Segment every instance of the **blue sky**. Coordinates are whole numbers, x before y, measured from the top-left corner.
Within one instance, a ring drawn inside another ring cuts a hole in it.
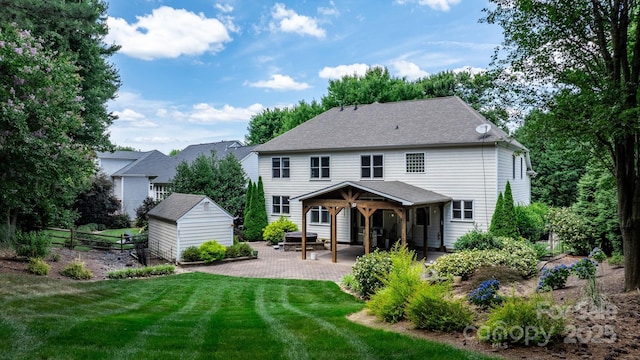
[[[484,0],[351,0],[316,1],[168,0],[107,0],[109,5],[107,22],[111,31],[105,41],[121,45],[123,49],[109,59],[119,71],[122,83],[117,99],[107,105],[119,117],[110,128],[112,143],[146,151],[156,149],[166,153],[173,149],[182,149],[188,145],[226,140],[244,140],[251,117],[266,108],[290,106],[302,101],[320,100],[326,93],[329,80],[356,73],[361,74],[370,66],[386,66],[393,76],[404,77],[411,80],[442,71],[470,68],[476,71],[487,68],[495,47],[502,42],[501,28],[478,22],[488,2]]]

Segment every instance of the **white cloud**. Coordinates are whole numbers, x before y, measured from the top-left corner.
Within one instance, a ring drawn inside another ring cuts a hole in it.
[[[189,122],[200,123],[240,122],[246,122],[250,120],[252,116],[263,110],[265,108],[260,104],[254,104],[246,108],[238,108],[225,104],[222,108],[218,109],[206,103],[193,104],[192,111],[185,115]]]
[[[228,13],[233,11],[233,6],[229,4],[225,4],[217,3],[215,4],[215,8],[221,11],[221,12]]]
[[[475,67],[467,66],[463,66],[465,67],[456,68],[451,71],[455,73],[466,72],[472,74],[470,75],[475,75],[486,72],[486,69]]]
[[[413,3],[417,3],[419,5],[424,6],[428,6],[434,10],[445,11],[450,11],[450,5],[455,5],[461,2],[458,0],[396,0],[395,2],[399,4]]]
[[[126,123],[128,126],[136,128],[155,128],[159,126],[158,124],[152,121],[148,120],[144,114],[128,108],[123,109],[125,110],[119,111],[114,111],[113,114],[119,117],[116,121]]]
[[[305,90],[311,87],[306,83],[299,83],[289,76],[287,75],[275,74],[272,75],[270,80],[259,81],[252,83],[248,83],[249,87],[265,88],[282,91],[291,90]]]
[[[105,39],[106,43],[115,43],[122,46],[120,52],[133,57],[148,60],[160,58],[174,58],[184,55],[197,55],[207,52],[219,52],[224,48],[224,44],[232,40],[229,35],[226,27],[217,19],[207,18],[202,14],[198,14],[182,9],[175,9],[165,6],[153,10],[151,15],[137,16],[137,22],[129,24],[125,19],[111,17],[107,18],[107,24],[109,28],[109,32]]]
[[[225,140],[244,140],[247,126],[252,116],[264,110],[264,106],[258,103],[243,107],[237,107],[227,104],[219,106],[205,103],[189,105],[146,99],[139,94],[128,92],[120,92],[116,100],[108,104],[110,110],[121,117],[109,128],[111,142],[124,146],[129,146],[146,151],[156,149],[167,154],[173,149],[182,149],[191,144],[204,143]]]
[[[268,26],[272,32],[279,32],[277,31],[296,33],[302,35],[308,35],[323,39],[326,35],[325,30],[319,27],[317,19],[302,15],[297,14],[294,10],[287,10],[283,3],[278,3],[273,6],[271,14],[273,19]]]
[[[429,75],[429,73],[423,70],[416,64],[405,60],[398,60],[391,64],[395,70],[396,75],[400,77],[405,77],[409,80],[412,81]]]
[[[351,75],[364,76],[367,70],[370,66],[365,64],[359,63],[348,65],[341,65],[334,67],[324,67],[318,74],[320,78],[329,79],[339,79],[345,76],[353,76]]]
[[[340,15],[340,13],[335,4],[334,1],[329,1],[330,7],[318,7],[318,13],[325,16],[336,16]]]

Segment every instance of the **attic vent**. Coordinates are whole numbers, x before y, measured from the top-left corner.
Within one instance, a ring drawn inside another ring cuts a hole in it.
[[[203,207],[204,205],[204,211],[209,211],[210,203],[211,202],[206,201],[208,202],[204,202]]]

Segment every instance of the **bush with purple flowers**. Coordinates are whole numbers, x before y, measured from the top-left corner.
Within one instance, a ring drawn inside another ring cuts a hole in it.
[[[536,291],[549,291],[554,289],[565,288],[568,277],[572,274],[572,267],[569,267],[564,264],[562,264],[549,269],[543,269],[540,276],[538,285]]]
[[[487,308],[498,304],[502,302],[502,298],[496,293],[499,289],[499,281],[495,279],[492,279],[481,282],[480,286],[468,294],[468,298],[469,302],[475,305],[480,307]]]
[[[590,278],[595,277],[596,272],[598,263],[594,261],[587,258],[583,258],[575,263],[571,267],[572,271],[581,279],[586,279]]]

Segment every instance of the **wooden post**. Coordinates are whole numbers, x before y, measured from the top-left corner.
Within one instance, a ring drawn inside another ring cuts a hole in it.
[[[307,233],[306,215],[308,210],[303,201],[302,208],[302,243],[301,245],[302,247],[301,251],[302,255],[302,260],[306,260],[306,231]]]
[[[70,242],[69,247],[70,245],[70,250],[73,250],[74,246],[73,244],[74,240],[74,232],[75,234],[73,227],[70,231]]]
[[[123,246],[124,238],[124,234],[121,234],[120,237],[120,250],[122,254],[123,251]]]

